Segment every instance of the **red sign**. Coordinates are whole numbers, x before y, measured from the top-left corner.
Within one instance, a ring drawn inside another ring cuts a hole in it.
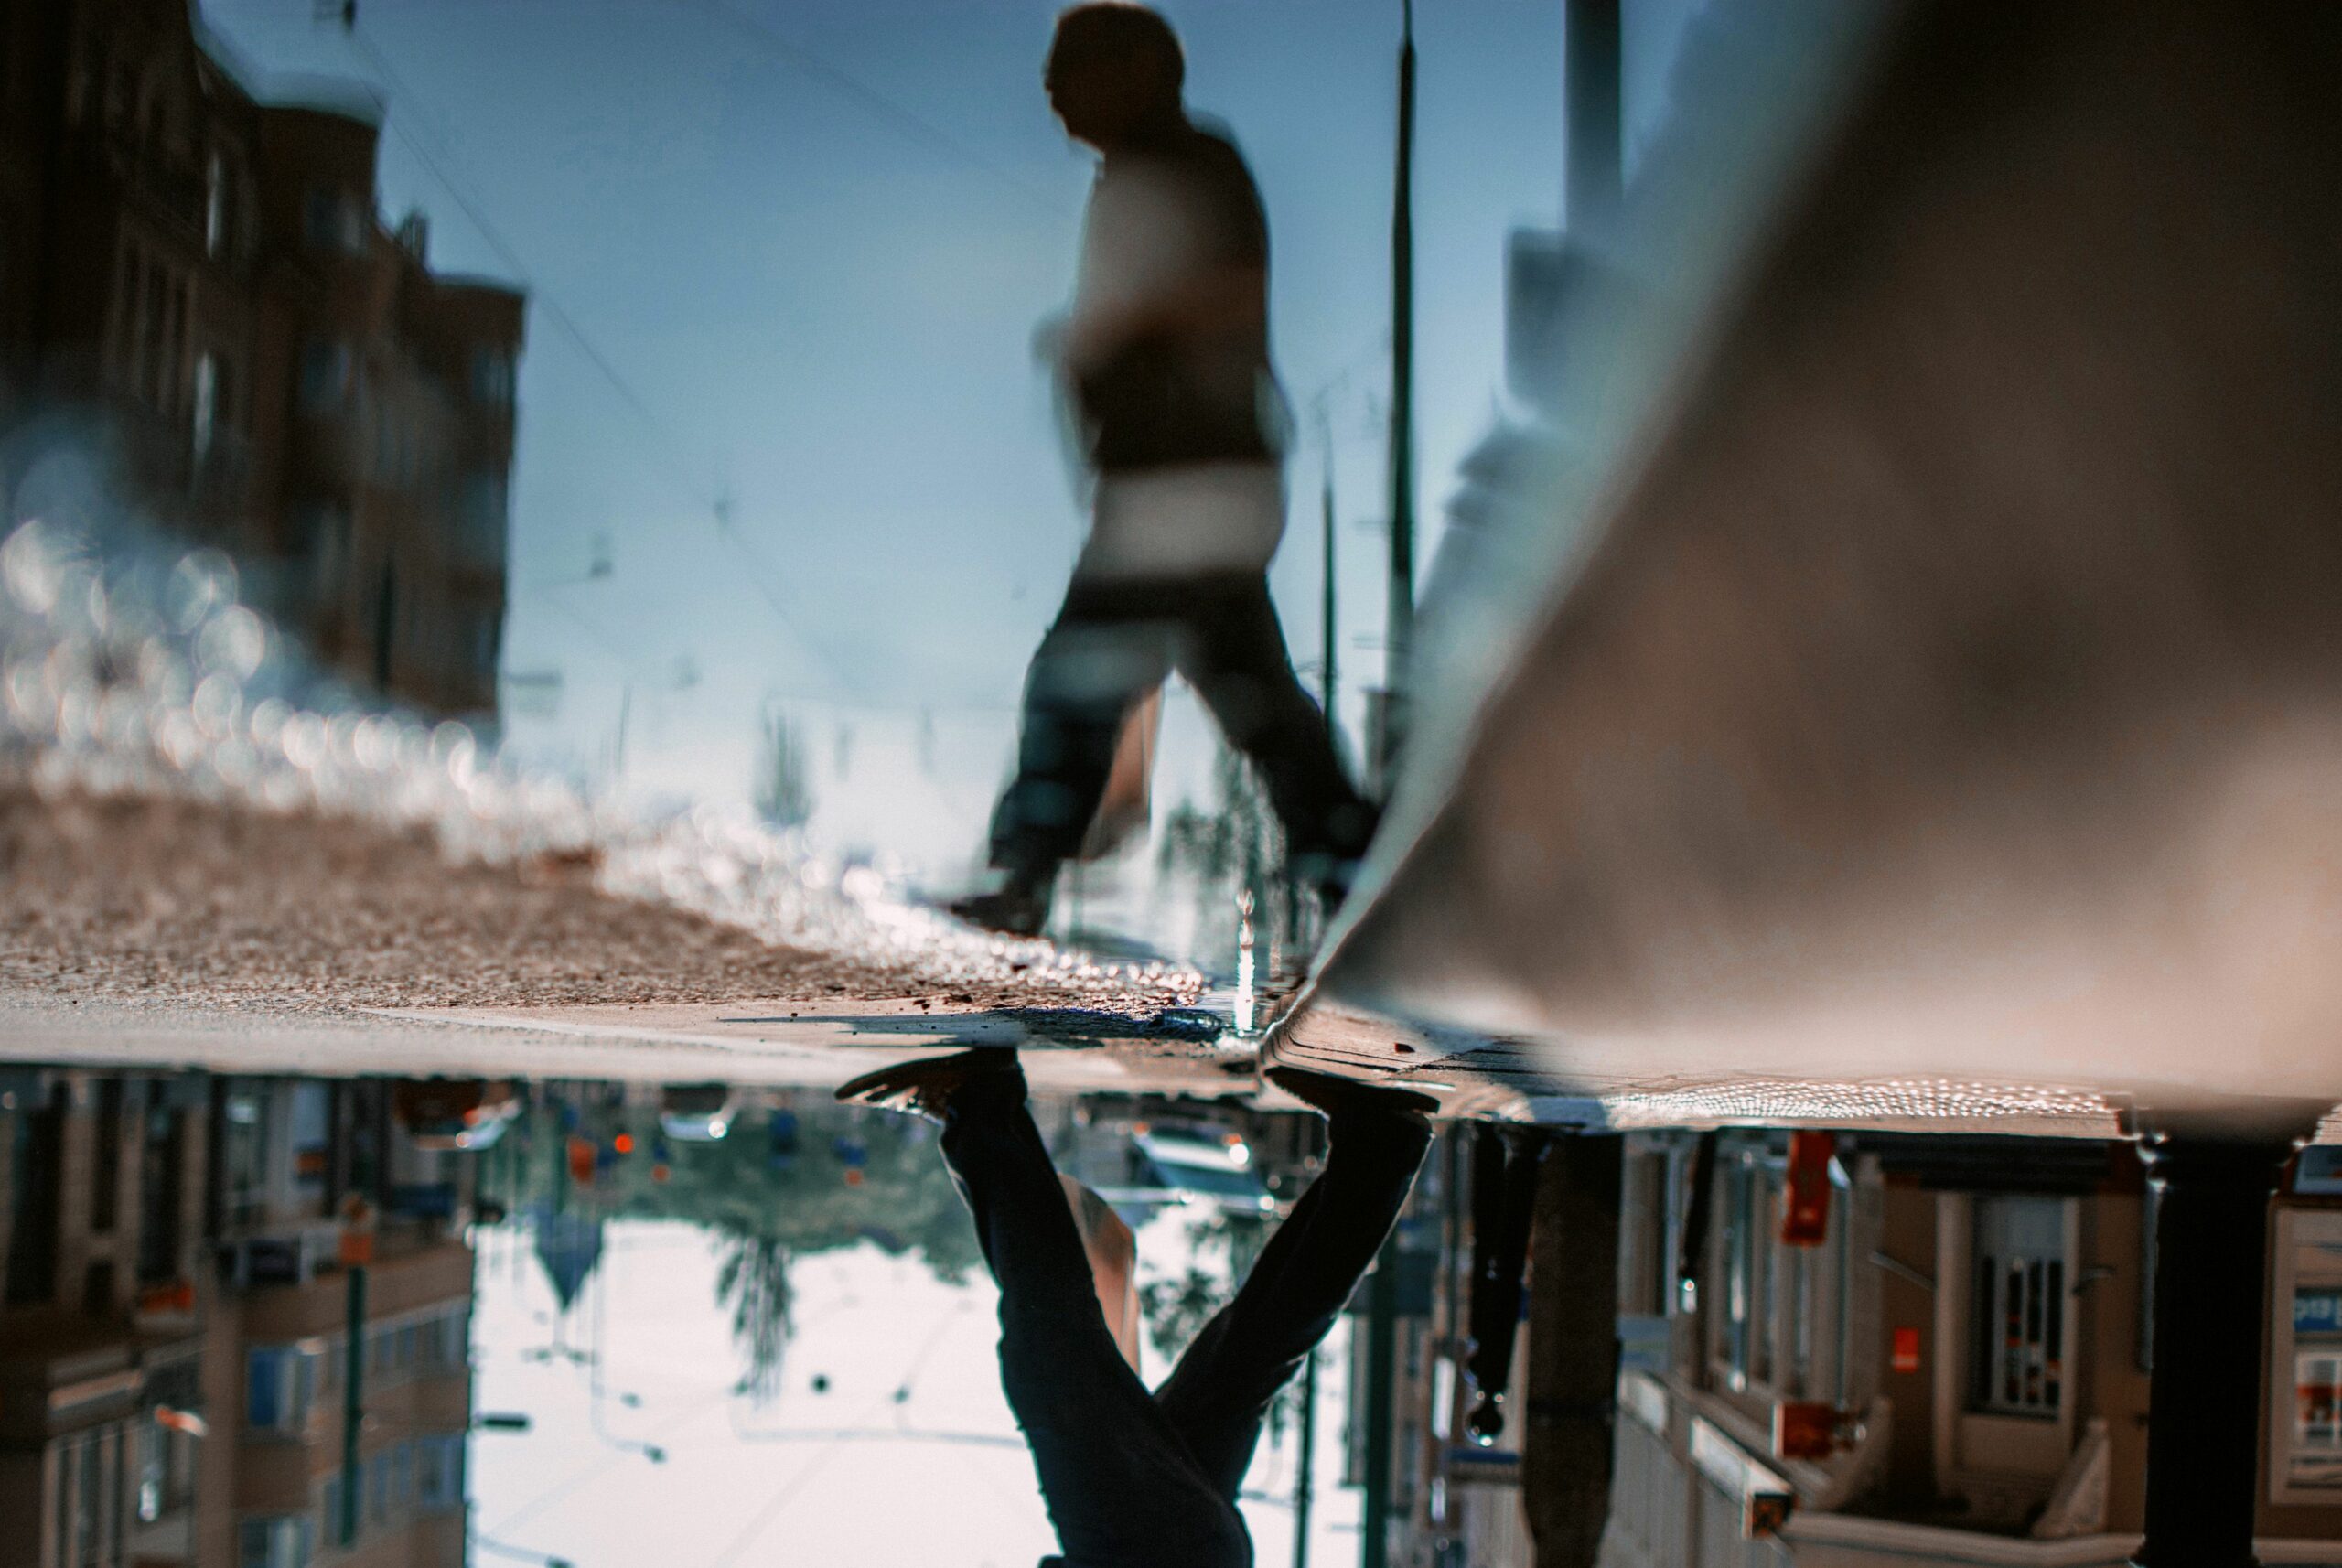
[[[1780,1239],[1785,1246],[1813,1247],[1822,1245],[1827,1236],[1832,1193],[1831,1165],[1836,1147],[1835,1134],[1828,1132],[1797,1131],[1790,1137]]]
[[[1819,1402],[1784,1402],[1774,1406],[1773,1444],[1775,1455],[1786,1459],[1818,1461],[1828,1459],[1836,1449],[1840,1415],[1833,1406]]]
[[[141,1292],[136,1307],[138,1314],[157,1316],[192,1313],[195,1307],[195,1286],[189,1280],[179,1280],[150,1287]]]
[[[376,1219],[374,1208],[361,1195],[350,1194],[340,1204],[338,1260],[345,1267],[361,1266],[372,1262]]]
[[[1891,1369],[1896,1374],[1916,1374],[1921,1370],[1921,1332],[1916,1326],[1897,1326],[1893,1334]]]
[[[153,1417],[157,1424],[167,1429],[198,1438],[208,1437],[208,1425],[201,1415],[198,1413],[158,1405],[153,1410]]]

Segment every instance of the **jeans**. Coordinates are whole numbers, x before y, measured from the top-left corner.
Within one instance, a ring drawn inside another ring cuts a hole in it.
[[[1161,1387],[1150,1394],[1118,1350],[1101,1313],[1087,1257],[1043,1141],[1026,1107],[1020,1073],[974,1079],[952,1099],[941,1143],[946,1160],[974,1217],[981,1247],[1001,1290],[1003,1385],[1032,1454],[1066,1568],[1250,1568],[1253,1551],[1235,1501],[1272,1400],[1325,1337],[1394,1225],[1431,1140],[1421,1118],[1366,1112],[1334,1120],[1327,1166],[1267,1244],[1236,1297],[1209,1322]]]
[[[1377,811],[1356,791],[1335,748],[1326,718],[1295,678],[1264,573],[1239,571],[1172,578],[1075,580],[1027,671],[1016,777],[999,802],[992,824],[993,865],[1040,880],[1078,854],[1107,787],[1124,715],[1175,671],[1189,682],[1232,746],[1258,766],[1294,854],[1355,860],[1363,851],[1374,829]]]

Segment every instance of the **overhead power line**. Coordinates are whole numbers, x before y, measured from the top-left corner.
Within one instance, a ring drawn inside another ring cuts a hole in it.
[[[680,440],[555,295],[532,274],[530,267],[490,217],[454,175],[451,145],[419,107],[419,99],[389,59],[353,20],[344,25],[345,35],[388,90],[407,106],[403,116],[384,113],[385,123],[457,205],[500,261],[530,291],[539,311],[569,339],[651,436],[659,449],[654,465],[705,510],[712,523],[750,566],[750,582],[783,627],[835,676],[843,681],[844,671],[800,625],[772,583],[773,567],[736,527],[727,498],[704,488],[692,469]],[[406,126],[410,118],[421,128],[421,137]]]
[[[816,81],[909,139],[999,181],[1037,207],[1053,214],[1062,213],[1061,203],[1013,171],[975,151],[962,139],[777,31],[769,23],[733,8],[722,0],[681,0],[684,4],[741,33],[800,74]]]
[[[609,633],[548,586],[540,585],[527,590],[537,600],[553,607],[588,636],[589,639],[613,659],[622,663],[631,664],[638,661],[637,656],[623,647]]]
[[[367,36],[351,27],[347,35],[407,110],[405,117],[414,119],[441,150],[436,156],[409,130],[403,118],[385,112],[386,124],[453,199],[503,264],[528,285],[542,313],[567,337],[634,413],[671,451],[666,455],[676,466],[670,474],[687,489],[696,491],[696,481],[682,465],[680,442],[559,301],[533,276],[530,268],[448,167],[449,145],[415,106],[418,99],[384,54]]]
[[[786,1477],[752,1517],[712,1561],[711,1568],[727,1568],[751,1549],[785,1509],[841,1452],[844,1444],[856,1440],[869,1429],[861,1424],[862,1420],[874,1412],[878,1401],[888,1396],[876,1395],[858,1411],[851,1426],[823,1432],[818,1440],[822,1444],[801,1467]],[[957,1306],[948,1308],[914,1357],[897,1388],[908,1388],[916,1379],[928,1356],[953,1325],[960,1310]]]

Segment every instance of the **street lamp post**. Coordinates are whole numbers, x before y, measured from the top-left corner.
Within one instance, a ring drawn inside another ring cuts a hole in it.
[[[621,684],[620,702],[612,757],[612,777],[623,779],[627,742],[630,723],[630,713],[636,688],[645,678],[646,671],[637,671],[627,675]],[[689,691],[696,685],[699,678],[696,664],[689,653],[678,656],[660,672],[661,678],[655,682],[655,689],[671,692]]]
[[[1385,646],[1385,710],[1377,769],[1386,780],[1407,728],[1407,677],[1414,617],[1414,503],[1413,214],[1412,204],[1416,65],[1412,0],[1402,0],[1402,31],[1398,61],[1397,140],[1395,152],[1391,242],[1391,347],[1389,443],[1389,574]]]
[[[1313,1466],[1317,1395],[1318,1353],[1314,1348],[1305,1359],[1303,1376],[1298,1437],[1299,1455],[1294,1498],[1294,1568],[1307,1568],[1309,1553],[1309,1533],[1314,1496]]]
[[[1407,726],[1407,682],[1414,612],[1413,532],[1413,324],[1412,189],[1416,67],[1412,0],[1402,0],[1391,242],[1391,377],[1389,440],[1389,589],[1385,639],[1385,695],[1375,769],[1387,794]],[[1368,1282],[1366,1432],[1361,1541],[1361,1568],[1387,1568],[1392,1485],[1398,1244],[1396,1230],[1385,1242]]]
[[[338,1524],[340,1548],[347,1550],[355,1545],[359,1529],[361,1479],[360,1441],[363,1425],[363,1371],[365,1360],[367,1270],[362,1263],[347,1266],[348,1285],[344,1359],[344,1394],[340,1508]]]
[[[368,1267],[373,1253],[374,1214],[371,1203],[355,1192],[343,1200],[338,1253],[347,1279],[344,1354],[341,1488],[338,1544],[346,1551],[355,1545],[360,1517],[361,1466],[360,1447],[364,1421],[364,1379],[366,1359]]]

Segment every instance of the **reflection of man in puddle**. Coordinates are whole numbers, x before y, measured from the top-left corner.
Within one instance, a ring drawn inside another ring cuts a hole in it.
[[[1183,102],[1184,58],[1176,35],[1157,14],[1131,4],[1080,5],[1060,17],[1046,70],[1045,88],[1069,134],[1101,154],[1060,359],[1096,480],[1091,527],[1059,613],[1028,671],[1017,775],[995,811],[990,853],[1004,886],[953,906],[963,918],[995,929],[1028,935],[1045,924],[1058,866],[1079,853],[1106,790],[1124,724],[1174,669],[1189,682],[1233,745],[1259,768],[1282,821],[1296,867],[1338,895],[1372,832],[1375,812],[1348,779],[1323,717],[1295,677],[1265,576],[1284,527],[1280,454],[1285,413],[1268,356],[1266,219],[1244,161],[1226,138],[1190,121]]]
[[[1205,1326],[1160,1389],[1148,1392],[1110,1331],[1082,1236],[1026,1101],[1026,1083],[1012,1049],[987,1048],[885,1069],[844,1085],[839,1098],[920,1112],[941,1121],[943,1155],[973,1215],[980,1245],[1000,1287],[1002,1382],[1034,1456],[1064,1568],[1240,1568],[1253,1562],[1251,1541],[1235,1502],[1271,1401],[1327,1334],[1395,1222],[1431,1138],[1428,1098],[1305,1072],[1270,1069],[1279,1085],[1326,1112],[1331,1127],[1326,1167],[1264,1248],[1235,1298]]]

